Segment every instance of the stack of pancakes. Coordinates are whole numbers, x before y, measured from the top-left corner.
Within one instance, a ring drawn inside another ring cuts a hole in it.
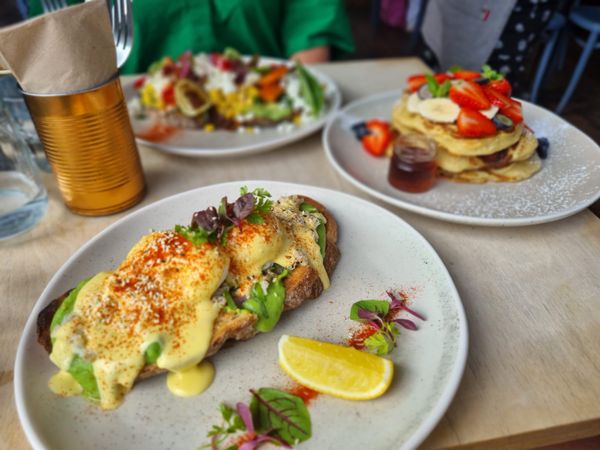
[[[472,183],[483,183],[491,181],[519,181],[529,178],[541,169],[541,161],[536,152],[538,141],[532,132],[520,123],[507,130],[500,130],[493,136],[478,138],[468,138],[460,135],[455,124],[431,122],[417,113],[408,112],[407,103],[409,94],[405,93],[392,110],[392,126],[402,134],[421,133],[437,143],[436,161],[440,175],[453,180]]]

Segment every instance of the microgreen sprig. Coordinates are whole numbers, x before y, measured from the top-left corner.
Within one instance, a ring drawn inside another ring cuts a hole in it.
[[[240,190],[240,197],[230,204],[226,196],[222,198],[218,208],[212,206],[204,210],[198,211],[193,214],[190,226],[175,225],[175,231],[196,245],[207,242],[226,244],[228,230],[233,226],[241,226],[244,219],[253,224],[263,224],[265,215],[270,211],[272,206],[271,196],[269,192],[261,188],[257,188],[250,192],[245,185]]]
[[[396,339],[399,333],[397,326],[413,331],[418,329],[417,325],[410,319],[400,318],[396,317],[399,312],[403,310],[421,320],[426,321],[424,316],[406,306],[406,300],[400,296],[395,294],[391,291],[386,291],[391,301],[383,300],[362,300],[357,302],[352,305],[350,316],[351,320],[359,321],[373,327],[376,331],[364,340],[365,347],[370,351],[380,356],[388,354],[396,345]]]
[[[251,389],[252,398],[249,406],[239,401],[234,409],[224,404],[220,404],[220,410],[224,423],[220,426],[213,426],[208,435],[210,442],[199,449],[224,450],[255,450],[262,444],[268,442],[289,449],[294,445],[311,437],[311,423],[310,416],[302,400],[297,396],[272,388],[262,388],[257,391]]]
[[[428,88],[434,98],[443,97],[447,97],[449,93],[450,87],[451,89],[451,84],[449,80],[445,80],[441,85],[432,75],[426,74],[425,76]]]
[[[482,66],[482,76],[487,79],[490,80],[500,80],[504,79],[504,75],[503,74],[492,69],[489,65],[486,64]]]

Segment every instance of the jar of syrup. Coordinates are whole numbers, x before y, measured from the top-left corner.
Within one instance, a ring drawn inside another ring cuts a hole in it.
[[[437,165],[435,160],[436,152],[436,146],[434,142],[423,135],[419,134],[401,134],[396,137],[393,146],[393,154],[390,163],[388,179],[391,185],[400,190],[415,193],[424,192],[432,188],[436,181]]]

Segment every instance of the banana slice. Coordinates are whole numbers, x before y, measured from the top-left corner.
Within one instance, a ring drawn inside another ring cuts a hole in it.
[[[422,101],[416,92],[411,94],[408,98],[407,103],[407,110],[411,113],[418,113],[418,106]]]
[[[434,98],[421,101],[417,106],[419,114],[420,114],[425,118],[433,122],[446,123],[452,123],[457,119],[460,109],[458,105],[448,98]]]
[[[499,109],[497,106],[493,105],[491,107],[485,110],[479,110],[480,113],[489,119],[492,119],[497,113]]]

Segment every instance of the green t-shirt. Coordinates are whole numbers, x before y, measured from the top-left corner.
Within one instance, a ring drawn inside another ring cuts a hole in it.
[[[227,47],[235,48],[243,54],[257,54],[283,58],[287,58],[299,51],[325,45],[330,45],[333,57],[354,51],[353,40],[342,0],[134,0],[134,45],[130,56],[122,69],[122,73],[144,73],[151,63],[165,56],[176,57],[188,50],[195,52],[221,52]],[[40,0],[30,0],[30,16],[41,13]],[[78,2],[69,0],[69,4]]]

